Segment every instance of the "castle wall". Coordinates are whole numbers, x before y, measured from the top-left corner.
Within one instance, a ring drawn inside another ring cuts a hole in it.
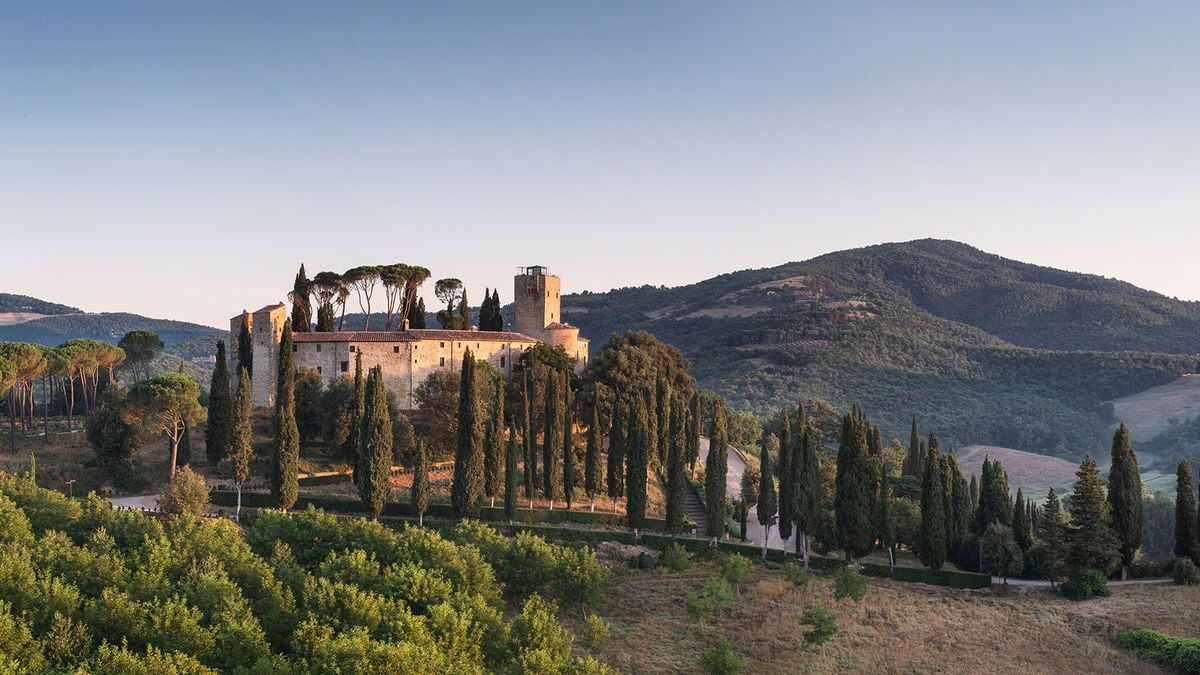
[[[514,300],[515,316],[514,327],[517,332],[542,340],[545,327],[553,323],[562,321],[560,296],[561,282],[559,277],[547,274],[528,275],[528,274],[514,276]]]

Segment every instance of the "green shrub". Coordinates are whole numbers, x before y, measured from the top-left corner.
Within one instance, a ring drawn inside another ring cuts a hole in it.
[[[681,545],[677,543],[670,543],[663,552],[662,561],[663,565],[669,569],[675,571],[685,571],[691,567],[691,562],[688,556],[687,550]]]
[[[594,613],[586,617],[581,638],[582,645],[590,652],[598,655],[606,648],[610,637],[610,625],[606,620]]]
[[[1106,597],[1110,595],[1107,585],[1107,578],[1102,572],[1092,569],[1079,569],[1075,576],[1062,584],[1062,591],[1065,596],[1073,600],[1084,600],[1096,597]]]
[[[687,601],[687,611],[689,616],[694,619],[708,619],[733,601],[733,596],[728,582],[723,578],[714,578],[708,580],[698,592]]]
[[[806,644],[814,647],[823,644],[834,636],[838,631],[834,615],[821,605],[817,605],[804,613],[801,618],[801,624],[813,627],[804,633],[804,640]]]
[[[789,565],[785,567],[785,578],[795,586],[798,587],[804,586],[808,582],[809,578],[808,570],[798,565]]]
[[[727,581],[732,584],[740,584],[746,582],[752,564],[749,559],[739,555],[727,555],[722,560],[722,567],[721,576]]]
[[[838,570],[835,575],[834,594],[835,598],[840,599],[851,596],[855,601],[860,601],[865,595],[867,588],[866,580],[855,568],[845,567]]]
[[[1177,585],[1196,585],[1200,584],[1200,570],[1191,559],[1186,558],[1182,558],[1177,560],[1173,566],[1172,574],[1174,581]]]
[[[1165,561],[1148,558],[1139,554],[1133,561],[1128,570],[1128,575],[1130,579],[1160,578],[1171,575],[1173,571],[1172,565],[1174,561]]]
[[[1162,663],[1182,671],[1192,673],[1200,673],[1200,639],[1178,638],[1147,629],[1143,629],[1119,634],[1115,639],[1117,645],[1132,652],[1138,656]]]
[[[701,657],[701,662],[706,672],[712,675],[733,675],[741,672],[741,660],[734,652],[730,643],[727,639],[722,638],[715,645],[704,652]]]

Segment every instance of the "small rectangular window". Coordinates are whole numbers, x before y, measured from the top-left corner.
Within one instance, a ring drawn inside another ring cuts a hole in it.
[[[439,347],[444,348],[445,346],[445,342],[443,341],[444,342],[439,342]]]
[[[349,347],[349,352],[351,353],[355,353],[356,351],[356,346],[352,345],[350,346]]]
[[[316,369],[318,374],[322,374],[322,369],[319,365]]]
[[[441,357],[440,360],[440,367],[445,367],[445,357]]]
[[[393,346],[393,353],[399,353],[399,346]]]
[[[342,361],[340,365],[341,371],[342,372],[348,372],[349,362],[350,361]]]
[[[293,343],[292,349],[293,347],[293,353],[297,353],[298,351],[298,345],[294,344]]]
[[[500,364],[501,368],[505,368],[506,362],[505,356],[502,355],[500,358]]]
[[[322,350],[322,346],[321,344],[317,344],[316,346],[316,350],[317,352],[321,352]]]
[[[477,342],[477,349],[480,349],[480,343]]]

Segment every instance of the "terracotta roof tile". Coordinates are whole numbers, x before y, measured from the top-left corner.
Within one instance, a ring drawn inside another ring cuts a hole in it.
[[[537,342],[532,338],[521,333],[508,332],[425,329],[411,329],[407,331],[368,331],[318,332],[294,333],[295,342],[309,343],[318,342],[412,342],[424,340],[441,340],[471,342],[498,342]]]

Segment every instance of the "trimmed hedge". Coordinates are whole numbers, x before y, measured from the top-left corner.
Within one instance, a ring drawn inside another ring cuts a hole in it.
[[[991,584],[991,575],[963,571],[945,570],[933,570],[921,567],[897,566],[893,568],[883,564],[867,562],[862,564],[863,572],[868,575],[878,577],[891,578],[899,581],[923,583],[960,589],[976,589],[989,588]]]
[[[522,523],[545,524],[574,523],[597,526],[624,527],[625,517],[621,514],[559,509],[555,510],[518,508],[514,521]],[[301,495],[293,508],[302,509],[310,505],[327,511],[362,515],[362,502],[356,499],[312,496]],[[242,507],[272,508],[273,504],[270,493],[243,491],[242,496]],[[382,515],[387,516],[417,517],[411,506],[408,502],[386,502]],[[210,494],[210,503],[219,506],[234,506],[237,500],[236,491],[212,490]],[[502,507],[483,506],[480,511],[480,519],[491,522],[508,522]],[[455,518],[451,506],[446,503],[430,503],[425,517],[444,518]],[[646,518],[646,530],[665,530],[665,521],[661,519]]]
[[[1189,673],[1200,673],[1200,639],[1178,638],[1147,629],[1142,629],[1120,634],[1114,639],[1117,645],[1141,657],[1155,661]]]

